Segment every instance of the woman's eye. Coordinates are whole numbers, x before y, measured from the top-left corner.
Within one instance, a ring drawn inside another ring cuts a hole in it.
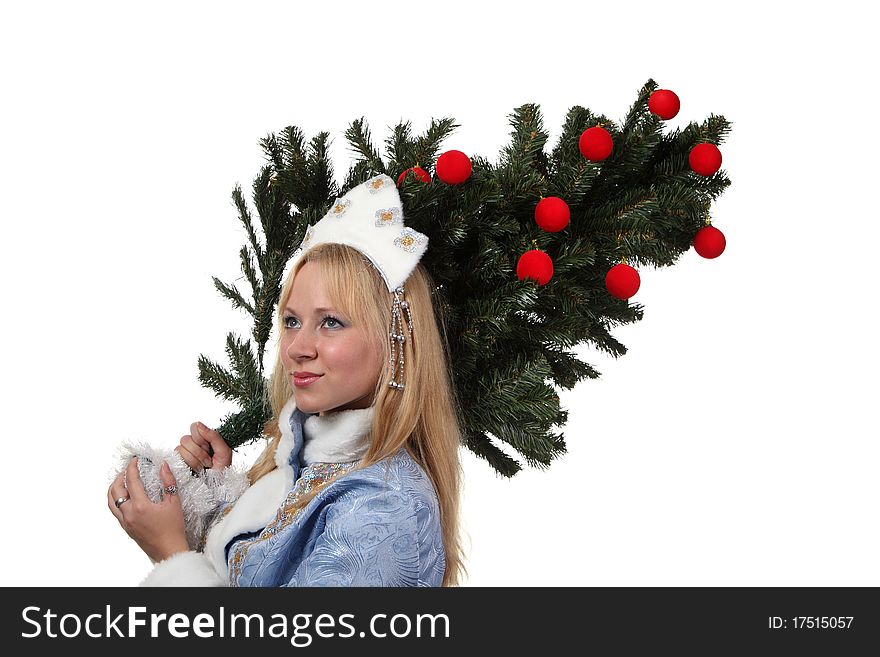
[[[325,316],[322,320],[322,322],[334,322],[333,326],[327,325],[332,328],[338,326],[343,326],[343,324],[333,316]],[[286,328],[293,328],[287,323],[290,321],[297,321],[295,317],[291,316],[286,316],[284,319],[284,323]]]

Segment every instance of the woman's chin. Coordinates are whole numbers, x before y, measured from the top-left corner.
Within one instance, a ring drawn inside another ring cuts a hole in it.
[[[313,395],[308,392],[301,390],[295,390],[294,394],[296,403],[296,408],[307,413],[312,413],[319,412],[322,408],[319,402],[316,402]]]

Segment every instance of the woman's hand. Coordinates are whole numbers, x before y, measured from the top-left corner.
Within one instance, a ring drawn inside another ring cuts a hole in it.
[[[184,518],[181,503],[177,494],[176,482],[167,463],[163,462],[159,472],[163,488],[162,500],[156,504],[150,500],[140,479],[137,464],[137,457],[133,457],[128,466],[114,481],[108,491],[108,507],[126,532],[154,562],[160,562],[177,553],[190,550],[186,537]]]
[[[182,436],[179,446],[175,450],[196,474],[206,468],[214,468],[221,469],[230,465],[232,460],[232,451],[217,431],[208,428],[200,422],[191,423],[191,434]],[[209,448],[213,450],[213,458],[209,453]]]

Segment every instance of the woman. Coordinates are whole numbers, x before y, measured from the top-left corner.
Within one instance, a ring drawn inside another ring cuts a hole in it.
[[[391,179],[381,174],[350,191],[319,223],[309,229],[293,265],[282,286],[278,308],[279,350],[267,390],[273,415],[263,431],[273,439],[247,473],[249,485],[237,500],[220,501],[202,543],[204,551],[190,549],[175,478],[165,462],[159,474],[167,495],[157,504],[147,498],[135,458],[109,488],[108,505],[123,527],[156,564],[141,585],[282,586],[456,586],[463,570],[459,533],[460,431],[443,336],[433,310],[433,280],[411,248],[414,231],[405,228],[394,241],[405,253],[375,243],[376,235],[384,236],[381,216],[398,196]],[[193,435],[183,437],[177,451],[192,470],[229,468],[232,453],[217,433],[193,425]],[[344,231],[371,232],[368,242],[351,239]],[[397,367],[407,364],[405,385],[395,381]],[[409,320],[408,333],[393,327],[405,315]],[[343,226],[338,219],[340,204],[352,220]],[[407,301],[400,301],[405,279]]]

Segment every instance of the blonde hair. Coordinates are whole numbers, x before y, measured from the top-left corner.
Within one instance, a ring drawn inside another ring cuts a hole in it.
[[[388,337],[391,327],[391,309],[393,298],[379,272],[360,251],[344,244],[324,243],[310,249],[291,271],[282,286],[276,319],[279,337],[284,330],[283,316],[296,274],[306,262],[318,263],[330,302],[348,316],[355,325],[363,327],[381,343],[384,368],[378,377],[373,397],[375,406],[370,433],[370,445],[360,464],[348,472],[371,465],[390,456],[403,446],[430,477],[438,498],[446,564],[442,586],[456,586],[464,571],[459,515],[462,473],[459,451],[461,440],[460,415],[447,358],[448,346],[442,313],[435,312],[433,294],[435,284],[427,271],[420,262],[404,283],[405,297],[413,318],[413,335],[409,335],[406,317],[402,317],[406,339],[403,344],[405,366],[403,391],[389,387],[391,346]],[[294,393],[282,362],[279,338],[274,369],[269,379],[267,394],[273,417],[265,424],[263,432],[271,441],[247,474],[252,484],[276,468],[275,455],[281,436],[278,421],[281,409]],[[302,508],[334,478],[298,499],[297,507]]]

